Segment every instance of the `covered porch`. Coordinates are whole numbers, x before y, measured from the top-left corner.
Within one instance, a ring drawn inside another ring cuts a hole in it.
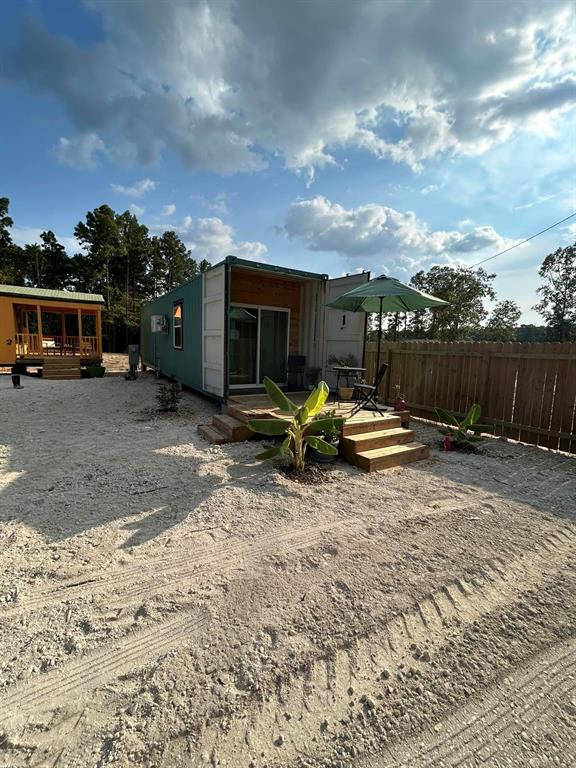
[[[86,364],[99,362],[102,357],[102,342],[100,308],[80,307],[57,307],[51,304],[40,304],[23,303],[14,305],[15,327],[15,347],[16,363],[39,363],[45,358],[69,356],[81,358]]]

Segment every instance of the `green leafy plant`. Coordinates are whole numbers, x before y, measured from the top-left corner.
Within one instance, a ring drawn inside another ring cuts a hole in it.
[[[313,417],[313,421],[317,421],[321,420],[327,424],[319,435],[323,437],[330,444],[336,443],[340,438],[342,427],[342,419],[336,416],[336,409],[328,410]]]
[[[158,402],[158,410],[162,412],[177,412],[182,394],[179,383],[173,382],[168,384],[162,384],[159,388],[156,394],[156,398]]]
[[[269,397],[286,418],[258,419],[249,421],[248,425],[252,431],[269,436],[286,436],[280,446],[267,446],[265,450],[255,457],[259,460],[271,459],[282,455],[287,456],[295,469],[300,470],[304,468],[306,450],[309,445],[321,453],[332,455],[337,454],[337,449],[320,436],[330,429],[340,431],[344,420],[333,416],[323,418],[319,416],[329,395],[329,387],[322,380],[310,394],[303,406],[299,407],[289,399],[271,379],[264,377],[264,386]]]
[[[480,433],[490,433],[494,432],[494,425],[482,424],[478,423],[481,413],[481,406],[478,404],[473,404],[464,418],[460,420],[453,414],[448,411],[441,408],[435,408],[438,421],[447,425],[439,431],[444,435],[448,435],[454,443],[464,446],[470,446],[474,443],[483,439]]]

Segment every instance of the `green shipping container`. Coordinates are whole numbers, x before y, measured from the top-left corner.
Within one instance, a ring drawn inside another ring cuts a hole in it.
[[[197,391],[223,401],[228,395],[262,391],[262,379],[268,375],[281,385],[289,385],[288,366],[290,356],[304,362],[305,370],[316,369],[331,385],[332,372],[327,360],[331,355],[344,356],[353,353],[360,362],[363,358],[366,318],[364,313],[347,313],[325,308],[326,302],[368,280],[369,274],[363,273],[330,280],[324,275],[248,261],[230,256],[199,276],[144,305],[141,316],[140,354],[143,364]],[[304,388],[307,381],[303,379],[298,388]]]

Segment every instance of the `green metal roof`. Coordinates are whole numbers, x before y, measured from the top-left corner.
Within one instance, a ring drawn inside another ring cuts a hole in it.
[[[52,300],[59,301],[67,301],[75,303],[96,303],[105,304],[104,297],[100,294],[94,294],[79,292],[60,290],[0,284],[0,295],[5,295],[23,298]]]
[[[260,262],[256,262],[239,258],[234,256],[227,256],[225,262],[232,265],[249,268],[254,270],[270,272],[312,279],[323,280],[327,280],[329,275],[316,273],[289,268],[269,264]]]

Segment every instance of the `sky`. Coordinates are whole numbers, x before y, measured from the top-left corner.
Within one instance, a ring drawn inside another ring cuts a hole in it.
[[[155,233],[174,228],[196,257],[216,262],[229,255],[338,276],[363,270],[407,280],[417,271],[436,264],[473,265],[576,211],[576,5],[570,0],[410,0],[163,0],[3,0],[0,34],[0,196],[9,196],[15,242],[33,242],[44,229],[52,229],[71,254],[79,250],[72,231],[88,210],[105,203],[119,212],[129,209]],[[539,266],[547,253],[576,241],[576,218],[488,263],[499,299],[515,299],[523,311],[522,322],[541,322],[534,310]]]

